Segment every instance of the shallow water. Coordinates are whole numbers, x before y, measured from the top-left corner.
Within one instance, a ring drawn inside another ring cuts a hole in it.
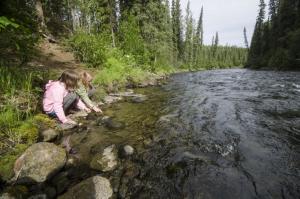
[[[175,74],[154,99],[161,97],[162,92],[166,101],[153,109],[159,108],[159,115],[166,115],[154,126],[149,125],[156,133],[151,144],[140,151],[139,157],[143,161],[135,163],[140,165],[140,174],[136,178],[140,181],[137,186],[133,183],[128,183],[129,195],[133,198],[251,198],[300,198],[300,192],[300,95],[299,91],[300,83],[300,72],[283,72],[255,71],[234,69],[236,70],[221,70],[191,73]],[[140,114],[145,115],[152,114],[151,109],[144,113],[141,109]],[[144,119],[135,122],[141,123]],[[139,117],[139,114],[132,117]]]
[[[126,127],[116,130],[109,129],[99,122],[102,119],[91,115],[86,119],[82,121],[83,126],[71,133],[70,143],[77,153],[73,155],[77,162],[74,167],[66,167],[62,172],[67,172],[66,186],[70,187],[88,177],[97,174],[105,176],[111,181],[115,198],[190,198],[203,199],[264,198],[300,198],[300,72],[276,72],[235,69],[233,70],[220,70],[177,74],[172,76],[164,86],[134,90],[135,92],[147,95],[148,100],[142,103],[132,103],[129,99],[105,108],[105,115],[112,117],[114,121],[122,122]],[[96,153],[113,144],[118,148],[126,144],[133,146],[136,152],[134,156],[119,161],[119,167],[113,172],[103,173],[90,169],[89,164]],[[54,182],[48,186],[55,186],[58,182]]]

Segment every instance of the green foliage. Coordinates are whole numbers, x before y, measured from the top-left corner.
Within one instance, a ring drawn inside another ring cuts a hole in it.
[[[19,25],[8,19],[4,16],[1,16],[0,19],[0,31],[1,31],[5,29],[6,29],[7,26],[12,26],[14,28],[19,28]]]
[[[98,68],[100,68],[104,64],[106,60],[105,53],[107,43],[106,36],[102,35],[90,35],[80,32],[70,38],[67,42],[75,54],[76,57],[81,61],[87,63],[89,67]]]
[[[14,175],[13,169],[14,165],[14,163],[19,156],[28,148],[28,145],[24,144],[18,144],[14,146],[13,151],[12,149],[9,153],[0,156],[0,175],[4,180],[8,180],[12,178]]]
[[[39,100],[38,97],[41,91],[39,87],[36,88],[34,84],[41,81],[41,74],[35,72],[31,72],[20,68],[12,67],[5,67],[1,66],[0,69],[0,92],[1,96],[0,107],[0,134],[1,140],[4,140],[4,142],[1,141],[1,148],[8,148],[15,144],[21,143],[25,144],[34,143],[37,137],[37,126],[31,118],[33,114],[37,111],[38,106],[37,105]],[[9,140],[9,142],[5,142],[5,140]]]
[[[299,24],[300,18],[300,0],[294,0],[290,1],[284,0],[271,0],[269,3],[269,21],[263,21],[264,10],[265,6],[261,0],[261,8],[258,16],[257,23],[253,37],[249,54],[247,65],[252,68],[256,68],[267,67],[281,69],[287,69],[300,70],[300,38],[300,28]]]

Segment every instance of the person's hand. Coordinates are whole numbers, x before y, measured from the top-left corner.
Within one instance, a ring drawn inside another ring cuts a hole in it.
[[[83,109],[88,113],[92,112],[91,111],[91,109],[87,108]]]
[[[98,113],[102,113],[102,110],[96,106],[95,107],[94,105],[93,110]]]

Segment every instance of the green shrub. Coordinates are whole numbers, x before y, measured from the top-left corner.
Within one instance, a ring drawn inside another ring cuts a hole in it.
[[[105,52],[107,47],[106,46],[105,36],[101,35],[89,35],[85,33],[79,33],[81,32],[77,33],[68,40],[67,43],[75,54],[76,58],[85,63],[90,67],[96,68],[100,68],[106,61],[106,59]]]

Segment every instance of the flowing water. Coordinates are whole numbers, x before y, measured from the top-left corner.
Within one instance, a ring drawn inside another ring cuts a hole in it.
[[[112,130],[98,123],[101,118],[90,116],[83,121],[83,126],[71,134],[70,142],[72,146],[78,153],[73,156],[81,162],[77,166],[64,169],[69,173],[67,177],[73,181],[69,186],[100,172],[89,169],[89,165],[95,153],[112,144],[118,147],[128,144],[134,147],[136,152],[134,156],[120,160],[118,169],[112,172],[99,173],[109,178],[113,186],[116,198],[134,198],[213,199],[283,198],[300,198],[300,72],[277,72],[234,69],[232,70],[220,70],[177,74],[172,76],[166,84],[160,87],[137,89],[137,93],[146,94],[149,99],[143,103],[133,104],[130,100],[114,104],[105,110],[105,114],[124,124],[126,128]]]
[[[171,77],[167,84],[159,88],[149,88],[136,91],[148,95],[149,100],[141,104],[134,104],[127,102],[116,104],[105,113],[125,123],[126,129],[116,131],[102,130],[102,143],[130,144],[137,149],[137,155],[130,161],[136,171],[134,175],[129,175],[128,179],[119,181],[119,197],[140,198],[202,198],[206,199],[261,198],[300,198],[300,72],[284,72],[254,71],[238,69],[176,74]],[[89,137],[88,146],[99,143],[99,136],[95,133],[99,127],[95,127]]]

